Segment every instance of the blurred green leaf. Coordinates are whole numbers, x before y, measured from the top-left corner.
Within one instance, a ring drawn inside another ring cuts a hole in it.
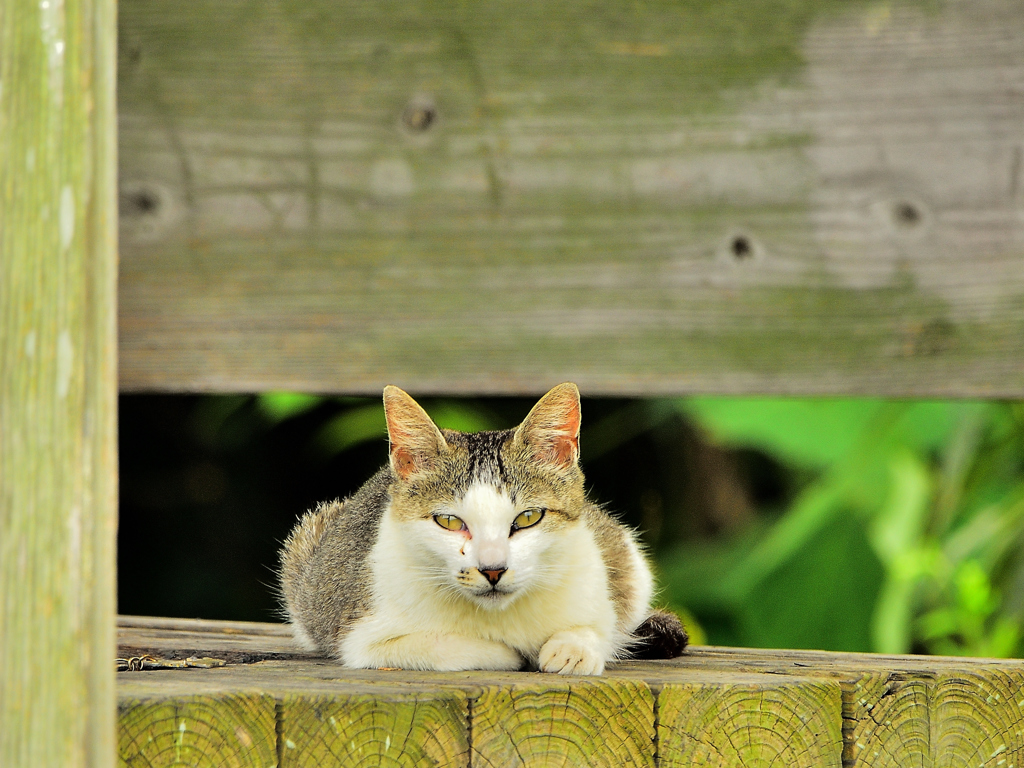
[[[323,397],[309,394],[281,391],[283,392],[267,392],[257,396],[257,403],[260,410],[270,421],[276,423],[291,418],[314,408],[324,401]]]
[[[949,443],[955,430],[964,420],[975,416],[992,418],[992,403],[967,401],[951,402],[917,401],[905,403],[905,409],[894,428],[894,438],[907,447],[924,452],[938,451]]]
[[[376,403],[372,403],[347,410],[329,420],[317,433],[315,443],[325,454],[334,455],[361,443],[375,439],[386,439],[387,433],[386,423],[382,406]]]
[[[721,587],[724,593],[729,594],[735,599],[742,599],[758,583],[798,553],[812,537],[834,517],[843,511],[842,502],[845,496],[843,484],[834,480],[826,479],[807,489],[784,515],[734,568],[724,576]]]
[[[753,544],[762,537],[757,530],[729,539],[690,544],[662,554],[658,561],[665,596],[672,605],[685,605],[697,615],[708,633],[709,643],[765,647],[820,648],[854,651],[870,650],[869,624],[882,576],[882,568],[867,540],[862,523],[852,516],[837,514],[805,540],[798,557],[791,557],[741,595],[723,592],[723,579],[748,558]]]
[[[889,468],[892,481],[888,497],[871,524],[870,540],[880,560],[892,569],[902,554],[919,546],[924,532],[927,511],[931,493],[931,479],[929,470],[916,455],[907,450],[900,450],[890,458]]]
[[[898,654],[908,653],[911,648],[911,608],[915,586],[912,581],[890,577],[883,584],[872,616],[871,625],[872,650],[879,653]]]
[[[441,428],[465,432],[490,431],[500,428],[493,417],[485,411],[457,401],[442,400],[431,404],[427,411],[436,425]]]
[[[945,537],[944,549],[946,556],[952,564],[957,565],[970,558],[978,560],[991,570],[1010,553],[1019,547],[1023,535],[1022,524],[1024,520],[1024,483],[997,503],[977,511],[972,517]]]
[[[846,457],[882,406],[882,401],[865,399],[812,400],[808,399],[696,397],[679,402],[679,407],[694,419],[717,441],[725,445],[757,448],[783,461],[810,468],[823,469]]]
[[[315,441],[320,450],[329,455],[334,455],[354,446],[371,440],[387,438],[387,426],[383,408],[379,403],[373,402],[350,408],[328,421],[317,434]],[[439,401],[427,404],[427,410],[435,424],[441,428],[469,432],[496,429],[495,420],[484,410],[453,401]]]
[[[212,448],[222,442],[225,425],[251,402],[251,397],[247,395],[230,395],[226,396],[201,398],[190,416],[190,425],[193,432],[202,444]]]
[[[656,427],[668,418],[678,412],[677,402],[665,400],[641,400],[620,408],[593,425],[585,427],[581,435],[580,443],[587,459],[592,460],[618,448],[625,443]]]
[[[1020,622],[1005,616],[1000,616],[996,621],[992,631],[985,640],[977,649],[971,649],[971,655],[994,658],[1006,658],[1014,656],[1022,637]]]
[[[976,560],[969,560],[961,565],[958,569],[954,578],[959,604],[966,612],[984,617],[994,611],[997,606],[998,602],[993,593],[990,581],[986,572]]]

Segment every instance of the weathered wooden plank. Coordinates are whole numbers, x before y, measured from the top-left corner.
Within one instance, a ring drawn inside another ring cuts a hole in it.
[[[275,768],[278,764],[274,697],[257,694],[226,692],[216,694],[138,699],[122,696],[119,702],[118,764],[127,768],[159,768],[177,766],[236,766],[240,768]]]
[[[660,765],[667,767],[701,765],[731,766],[774,765],[841,768],[843,750],[841,689],[837,682],[794,677],[772,680],[763,675],[734,680],[727,675],[701,682],[670,683],[661,688],[658,696]]]
[[[123,658],[148,654],[163,658],[182,659],[191,656],[207,656],[221,658],[230,663],[251,663],[255,661],[280,658],[314,659],[314,655],[298,647],[289,628],[283,624],[156,618],[152,617],[118,616],[118,636],[119,656]]]
[[[1015,0],[853,2],[708,0],[673,4],[521,2],[514,14],[495,0],[372,3],[126,0],[120,4],[122,236],[121,385],[124,390],[303,390],[375,392],[391,381],[418,392],[525,393],[571,378],[588,393],[778,392],[964,396],[1024,394],[1024,99],[1024,6]]]
[[[645,682],[638,680],[603,681],[591,679],[576,681],[548,677],[540,682],[485,687],[472,703],[473,765],[491,768],[526,768],[533,765],[615,767],[624,765],[654,768],[654,696]]]
[[[1024,661],[697,647],[674,662],[628,662],[612,665],[602,679],[571,680],[538,674],[469,672],[452,674],[342,669],[331,661],[303,657],[207,670],[122,673],[119,678],[121,702],[259,691],[279,701],[278,721],[287,725],[290,711],[302,725],[294,748],[279,740],[300,765],[314,764],[326,755],[346,755],[340,732],[373,733],[364,749],[380,751],[414,726],[412,702],[431,711],[439,744],[466,744],[469,752],[447,751],[444,764],[461,764],[471,753],[473,765],[519,765],[548,759],[555,764],[637,764],[686,765],[709,760],[720,766],[760,764],[872,766],[1008,766],[1024,759]],[[253,642],[264,639],[269,659],[298,650],[278,625],[184,621],[181,641],[174,641],[174,621],[152,622],[132,617],[121,631],[121,641],[172,654],[212,655],[216,652],[254,652]],[[339,711],[360,712],[351,723],[330,723]]]
[[[468,694],[457,686],[440,685],[435,681],[396,679],[372,671],[363,676],[347,676],[333,663],[278,661],[210,669],[122,673],[119,678],[123,762],[133,755],[132,745],[142,743],[137,723],[147,724],[160,717],[148,713],[160,703],[179,708],[196,699],[214,708],[205,718],[220,724],[208,727],[225,736],[217,742],[224,746],[224,753],[197,750],[189,764],[199,768],[227,764],[249,765],[247,761],[265,755],[253,745],[266,730],[263,715],[268,711],[272,759],[270,763],[282,766],[359,765],[407,765],[468,766]],[[239,701],[259,703],[259,731],[248,730],[251,740],[229,737],[246,718],[236,718]],[[165,708],[161,723],[168,720]]]
[[[372,689],[362,693],[334,692],[317,696],[305,694],[288,694],[283,697],[282,718],[282,768],[329,765],[443,766],[447,768],[469,768],[469,758],[467,697],[457,691],[390,694]]]
[[[631,665],[623,673],[666,682],[695,669],[728,671],[731,675],[755,672],[781,676],[811,677],[834,681],[842,688],[843,765],[848,766],[906,765],[921,766],[978,765],[994,766],[1019,765],[1024,729],[1024,661],[790,651],[768,651],[752,649],[696,649],[691,656],[667,665]]]
[[[103,662],[114,653],[116,489],[116,267],[115,4],[113,0],[57,0],[0,4],[0,765],[13,768],[43,766],[110,766],[115,754],[114,668]]]
[[[1024,666],[1013,669],[976,669],[972,664],[961,664],[959,670],[950,665],[936,674],[867,673],[851,688],[846,726],[848,737],[844,758],[848,765],[867,766],[879,764],[937,766],[996,766],[1019,765],[1024,756],[1024,714],[1021,701],[1024,683]]]

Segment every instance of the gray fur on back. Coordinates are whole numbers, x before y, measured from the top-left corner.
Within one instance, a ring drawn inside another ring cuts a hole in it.
[[[393,477],[389,467],[384,467],[362,486],[356,494],[344,500],[320,505],[317,510],[306,514],[287,539],[281,554],[281,586],[290,620],[300,628],[322,654],[336,656],[338,642],[350,626],[368,611],[372,578],[368,570],[367,557],[377,539],[381,518],[389,500],[389,490]]]

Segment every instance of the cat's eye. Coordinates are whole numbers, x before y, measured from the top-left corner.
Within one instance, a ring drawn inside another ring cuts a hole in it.
[[[514,520],[512,526],[512,532],[533,526],[540,522],[543,519],[545,510],[541,509],[529,509],[519,514]]]
[[[446,514],[437,514],[432,517],[436,523],[443,528],[453,531],[458,531],[465,530],[466,526],[463,520],[457,516]]]

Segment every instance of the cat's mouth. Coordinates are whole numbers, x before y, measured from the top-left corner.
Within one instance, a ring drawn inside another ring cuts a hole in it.
[[[478,590],[476,593],[479,596],[487,598],[496,599],[511,594],[512,590],[505,589],[498,585]]]
[[[487,606],[496,606],[511,599],[515,590],[502,588],[498,585],[479,590],[473,592],[473,597],[482,603]]]
[[[456,579],[470,597],[479,603],[488,606],[495,606],[512,598],[518,590],[516,585],[512,584],[512,580],[509,575],[495,583],[482,583],[481,572],[475,569],[464,568],[460,570]]]

